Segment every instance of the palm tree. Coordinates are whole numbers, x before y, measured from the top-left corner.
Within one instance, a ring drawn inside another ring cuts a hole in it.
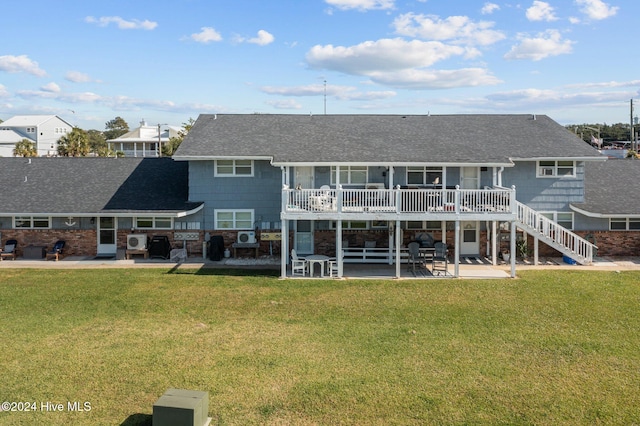
[[[60,156],[75,157],[83,157],[88,155],[90,151],[89,138],[87,132],[75,126],[71,132],[61,137],[58,142],[58,152]]]
[[[21,141],[17,142],[13,150],[13,155],[16,157],[37,157],[38,153],[36,148],[33,142],[25,138],[24,137]]]

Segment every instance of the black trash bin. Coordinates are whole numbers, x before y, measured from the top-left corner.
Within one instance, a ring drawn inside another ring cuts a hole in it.
[[[224,253],[224,240],[222,236],[212,236],[210,240],[207,245],[207,248],[209,255],[210,260],[217,261],[222,260]]]
[[[167,236],[154,236],[150,241],[148,250],[150,258],[157,257],[161,257],[167,260],[170,256],[171,246],[169,240]]]

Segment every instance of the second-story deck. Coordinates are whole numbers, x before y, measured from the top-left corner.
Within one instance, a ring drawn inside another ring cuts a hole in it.
[[[456,188],[452,189],[405,189],[398,187],[391,189],[291,189],[284,187],[282,194],[282,219],[315,220],[349,219],[370,220],[509,220],[515,218],[515,188],[490,188],[473,190]]]

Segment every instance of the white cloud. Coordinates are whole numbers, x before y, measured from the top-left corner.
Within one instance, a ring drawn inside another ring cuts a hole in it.
[[[526,17],[531,21],[553,21],[558,19],[554,14],[554,8],[548,3],[543,1],[535,0],[532,6],[526,10]]]
[[[239,43],[243,43],[243,42],[255,44],[263,46],[272,43],[275,39],[273,35],[268,32],[264,30],[259,30],[257,36],[253,38],[249,38],[249,39],[239,36],[235,38],[235,41]]]
[[[360,11],[393,9],[395,6],[395,0],[325,0],[326,3],[337,8],[341,10],[348,10],[355,9]]]
[[[384,99],[395,96],[397,92],[391,91],[372,91],[362,92],[353,86],[328,85],[320,84],[310,84],[312,85],[286,87],[286,86],[279,87],[269,86],[262,87],[261,91],[270,95],[293,96],[297,97],[304,96],[321,96],[325,95],[345,100],[361,100]]]
[[[271,106],[275,108],[276,109],[283,109],[292,110],[290,109],[298,110],[302,108],[302,105],[300,104],[296,101],[292,99],[283,99],[285,100],[281,100],[267,101],[266,104]]]
[[[102,27],[105,27],[112,23],[113,23],[120,29],[128,30],[129,29],[135,29],[152,30],[156,28],[158,24],[155,22],[147,20],[141,21],[137,19],[126,20],[118,16],[106,16],[98,18],[91,16],[85,17],[85,22],[95,24]]]
[[[55,93],[59,93],[61,90],[60,86],[54,82],[51,82],[41,87],[41,90],[47,92]]]
[[[468,87],[492,85],[502,83],[499,79],[487,72],[487,70],[480,68],[465,68],[467,69],[447,70],[414,69],[395,72],[383,73],[378,72],[370,74],[370,78],[377,83],[399,88],[410,89],[444,89],[462,87]]]
[[[600,20],[608,18],[615,15],[619,8],[617,7],[613,7],[606,3],[601,0],[575,0],[575,3],[580,6],[580,10],[590,18],[596,20]]]
[[[316,45],[307,53],[306,58],[309,65],[314,68],[329,69],[356,75],[367,75],[372,72],[401,70],[409,68],[430,66],[439,61],[455,56],[469,54],[468,50],[462,47],[448,45],[435,41],[428,42],[416,40],[409,41],[399,38],[394,39],[383,39],[376,41],[367,41],[354,46],[347,47],[328,45],[324,46]]]
[[[207,43],[221,41],[222,37],[214,28],[210,27],[202,27],[201,32],[192,34],[190,37],[193,40],[197,42],[207,44]]]
[[[462,43],[476,45],[490,45],[505,38],[504,33],[492,29],[495,23],[486,21],[474,22],[467,16],[450,16],[443,20],[434,15],[426,15],[410,13],[406,13],[396,18],[392,24],[396,33],[404,36],[415,37],[432,40],[450,40],[457,43]]]
[[[518,35],[520,43],[514,46],[508,53],[504,55],[504,59],[527,59],[537,61],[552,56],[571,53],[574,42],[569,40],[563,40],[559,31],[555,30],[549,30],[534,37],[528,37],[525,35]]]
[[[72,82],[76,83],[91,82],[92,80],[88,75],[77,71],[70,71],[65,74],[65,79]]]
[[[16,73],[25,72],[40,77],[45,76],[46,72],[39,67],[38,63],[30,59],[25,55],[16,56],[10,55],[0,56],[0,71],[3,71],[11,73]]]
[[[0,84],[0,98],[3,97],[9,97],[10,94],[9,93],[4,85]]]
[[[494,3],[490,3],[488,2],[486,3],[485,3],[481,10],[482,15],[483,14],[491,14],[496,11],[500,10],[500,6]]]

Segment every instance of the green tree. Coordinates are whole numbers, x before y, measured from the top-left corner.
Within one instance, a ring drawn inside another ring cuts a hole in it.
[[[129,127],[126,121],[122,118],[118,116],[118,117],[105,123],[105,127],[104,136],[106,140],[116,139],[129,131]]]
[[[17,142],[13,150],[13,155],[16,157],[35,157],[38,155],[37,150],[33,142],[25,138],[24,137],[21,141]]]
[[[182,129],[179,133],[177,137],[171,137],[168,142],[162,148],[162,156],[172,156],[178,148],[182,142],[184,138],[192,128],[195,122],[194,118],[190,118],[186,123],[182,123]]]
[[[113,153],[109,148],[105,138],[104,133],[98,130],[93,129],[87,131],[88,139],[91,152],[98,156],[102,157],[109,156],[113,155]]]
[[[61,137],[58,141],[58,153],[60,156],[75,157],[81,157],[86,156],[90,153],[89,137],[87,132],[75,126],[71,132]]]

